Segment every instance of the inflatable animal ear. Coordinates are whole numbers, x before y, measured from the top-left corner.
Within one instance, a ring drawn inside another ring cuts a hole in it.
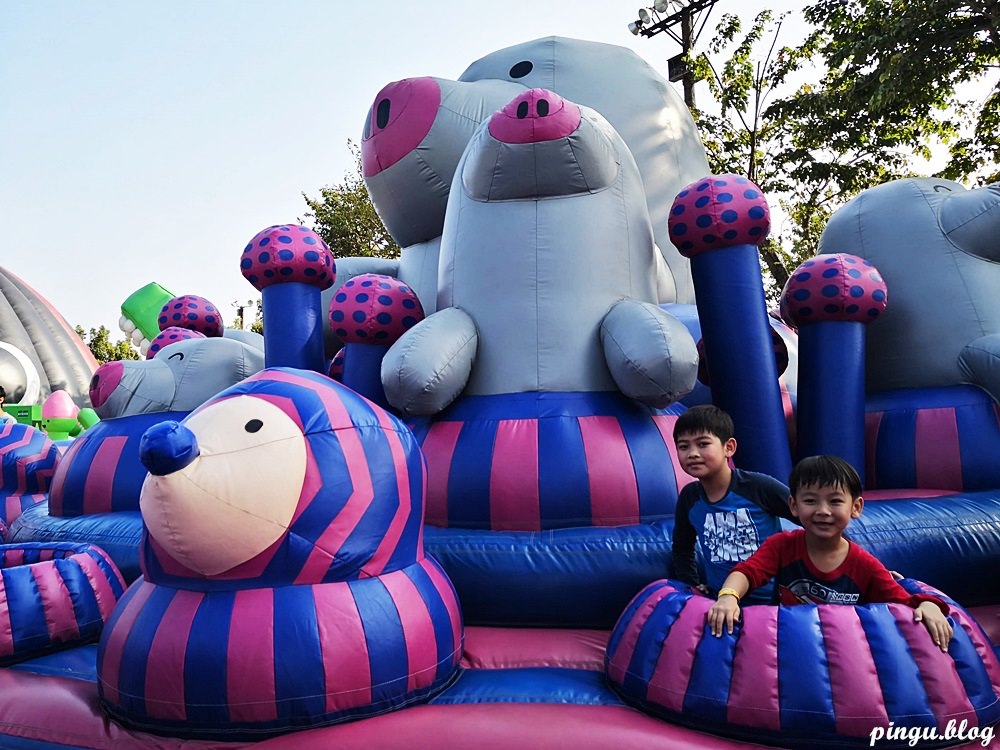
[[[145,730],[205,738],[255,738],[377,714],[428,699],[453,681],[462,651],[462,627],[457,598],[447,576],[423,550],[424,461],[412,434],[399,420],[351,390],[320,374],[294,369],[270,368],[219,394],[179,423],[167,421],[148,429],[143,438],[141,458],[149,472],[140,500],[144,523],[142,554],[143,576],[119,606],[103,637],[98,657],[98,681],[102,705],[119,721]],[[159,679],[136,685],[135,674],[156,674]]]

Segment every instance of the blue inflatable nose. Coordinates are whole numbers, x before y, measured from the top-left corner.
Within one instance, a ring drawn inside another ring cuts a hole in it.
[[[201,454],[194,433],[176,421],[167,421],[155,425],[146,430],[140,441],[140,461],[152,475],[163,476],[177,471],[188,465]]]

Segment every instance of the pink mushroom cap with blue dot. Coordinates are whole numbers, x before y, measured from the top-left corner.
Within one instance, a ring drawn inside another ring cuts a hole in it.
[[[671,240],[683,256],[691,258],[705,251],[741,245],[760,245],[767,237],[770,227],[770,217],[768,204],[760,188],[745,176],[728,174],[707,177],[690,184],[679,192],[673,203],[668,219],[668,229]]]
[[[296,225],[276,225],[264,229],[252,238],[243,251],[240,264],[242,275],[259,291],[272,285],[288,282],[304,283],[321,289],[327,289],[334,283],[336,271],[334,258],[328,246],[317,234],[307,227]]]
[[[795,326],[822,321],[851,321],[869,323],[881,315],[887,304],[887,287],[878,269],[867,260],[853,255],[839,253],[819,255],[801,264],[791,275],[786,283],[781,296],[781,316],[787,322]]]
[[[391,276],[376,274],[362,274],[345,283],[335,294],[329,305],[329,318],[332,332],[346,343],[371,343],[392,344],[406,331],[425,318],[422,306],[414,291],[401,281]]]
[[[172,344],[186,340],[198,338],[208,338],[202,333],[191,329],[178,327],[167,327],[160,332],[150,343],[149,347],[146,354],[146,359],[151,359],[158,353]]]
[[[184,295],[173,298],[162,307],[158,319],[158,325],[161,332],[171,327],[185,328],[201,333],[207,337],[222,337],[224,332],[224,325],[221,314],[215,306],[205,298],[194,295]]]

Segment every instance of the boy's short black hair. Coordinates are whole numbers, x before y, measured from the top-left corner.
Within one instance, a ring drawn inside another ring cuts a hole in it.
[[[673,428],[673,438],[675,442],[683,435],[706,433],[717,436],[723,444],[734,437],[734,427],[732,419],[728,413],[713,404],[695,406],[688,409],[679,416]]]
[[[4,387],[0,385],[0,398],[6,399],[6,392]]]
[[[841,486],[854,500],[862,495],[862,484],[858,473],[851,464],[838,456],[832,455],[818,455],[801,459],[792,470],[788,483],[791,495],[795,496],[799,488],[806,486],[826,487],[831,486]]]

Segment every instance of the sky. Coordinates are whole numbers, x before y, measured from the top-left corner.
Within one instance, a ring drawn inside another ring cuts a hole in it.
[[[174,294],[196,294],[213,302],[231,323],[239,305],[260,297],[239,271],[239,257],[248,240],[265,226],[302,220],[308,209],[301,194],[317,196],[321,187],[340,183],[353,166],[347,139],[359,142],[366,113],[379,89],[393,80],[426,75],[455,79],[477,58],[511,45],[551,35],[611,43],[633,49],[666,77],[666,59],[681,51],[666,33],[647,39],[626,30],[642,3],[635,0],[579,0],[569,3],[533,0],[508,0],[501,4],[448,0],[379,4],[332,0],[121,0],[81,3],[76,0],[2,0],[0,10],[0,222],[4,237],[0,266],[38,290],[73,325],[109,328],[117,340],[121,302],[144,285],[155,281]],[[696,48],[702,48],[723,12],[750,19],[761,8],[798,11],[802,4],[788,0],[718,0]],[[781,41],[791,44],[805,26],[793,16]],[[709,97],[701,84],[696,96]]]

